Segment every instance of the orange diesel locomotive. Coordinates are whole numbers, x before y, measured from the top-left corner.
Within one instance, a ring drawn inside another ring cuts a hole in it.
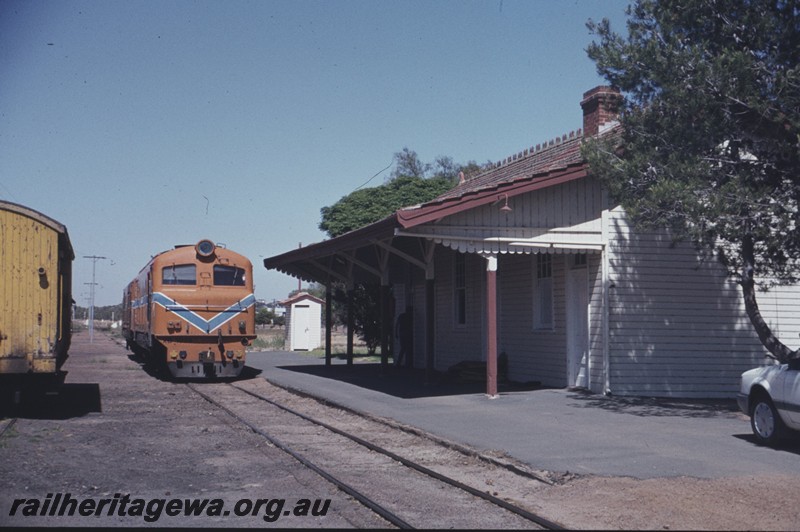
[[[242,255],[216,245],[211,240],[202,240],[194,246],[179,246],[155,256],[126,288],[123,295],[123,317],[122,330],[128,346],[134,353],[159,366],[166,365],[174,377],[194,378],[237,377],[245,364],[245,349],[255,337],[255,300],[253,289],[251,262]]]

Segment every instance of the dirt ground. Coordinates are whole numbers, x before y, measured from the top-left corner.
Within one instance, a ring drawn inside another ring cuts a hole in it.
[[[370,434],[370,439],[409,459],[416,460],[464,483],[493,493],[570,529],[597,530],[800,530],[800,507],[766,495],[778,486],[790,493],[800,488],[800,478],[793,476],[736,477],[720,479],[705,479],[684,477],[643,480],[627,477],[581,476],[569,473],[533,469],[527,464],[517,463],[500,451],[484,453],[499,462],[511,464],[538,477],[551,480],[554,485],[548,486],[501,470],[483,469],[463,459],[454,459],[445,452],[432,451],[426,444],[405,442],[397,435],[389,436],[392,442],[385,442],[379,434],[381,430],[361,420],[350,420],[341,413],[335,414],[337,423],[347,422],[355,433]],[[322,420],[331,414],[303,403],[308,401],[290,397],[281,397],[280,402]],[[272,387],[262,381],[246,387],[255,390]],[[453,448],[464,447],[457,442],[448,442]]]
[[[147,526],[200,527],[371,528],[385,526],[385,522],[306,468],[298,467],[295,460],[221,413],[185,386],[159,379],[147,373],[129,357],[130,353],[104,335],[95,334],[94,343],[88,344],[86,332],[76,335],[65,368],[68,373],[61,395],[46,398],[22,411],[0,439],[0,526],[135,527]],[[40,516],[9,515],[14,501],[20,498],[46,500],[47,494],[59,493],[81,500],[113,499],[117,493],[148,501],[173,498],[222,499],[228,509],[243,499],[332,500],[330,510],[325,517],[285,517],[267,523],[261,516],[224,516],[172,517],[162,514],[157,520],[146,522],[144,515]],[[0,421],[0,430],[10,421]]]
[[[15,498],[44,497],[49,493],[68,492],[75,497],[100,498],[126,492],[139,497],[220,497],[228,501],[249,497],[332,498],[333,511],[325,518],[286,518],[269,524],[258,518],[161,518],[157,526],[227,527],[276,526],[287,528],[377,528],[387,526],[368,511],[249,432],[224,419],[212,407],[183,388],[148,375],[105,335],[97,336],[91,345],[80,334],[75,343],[80,345],[66,365],[68,392],[20,417],[0,438],[0,526],[141,526],[150,524],[121,517],[71,519],[10,517],[8,512]],[[528,501],[546,517],[571,529],[722,530],[800,530],[800,509],[793,494],[800,492],[800,479],[795,476],[714,479],[678,478],[643,480],[622,477],[564,476],[552,472],[560,481],[554,486],[536,490],[535,501]],[[269,458],[270,471],[253,471],[254,454]],[[10,422],[8,418],[0,421],[0,431]]]
[[[575,529],[643,530],[800,530],[800,513],[793,495],[800,490],[800,479],[792,476],[779,477],[759,477],[716,479],[712,480],[683,477],[678,478],[641,480],[621,477],[585,477],[571,481],[564,485],[541,494],[539,504],[550,519],[562,522]]]

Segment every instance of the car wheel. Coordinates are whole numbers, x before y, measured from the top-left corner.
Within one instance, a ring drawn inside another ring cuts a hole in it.
[[[781,438],[784,431],[784,425],[778,413],[769,397],[763,396],[759,396],[754,401],[751,413],[751,423],[752,431],[760,444],[774,445]]]

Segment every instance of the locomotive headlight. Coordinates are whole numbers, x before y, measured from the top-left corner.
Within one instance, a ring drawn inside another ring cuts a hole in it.
[[[195,247],[197,255],[204,258],[208,258],[214,255],[214,253],[216,246],[212,240],[205,239],[198,242]]]
[[[242,320],[240,320],[238,324],[239,325],[239,329],[242,333],[246,332],[246,321]]]

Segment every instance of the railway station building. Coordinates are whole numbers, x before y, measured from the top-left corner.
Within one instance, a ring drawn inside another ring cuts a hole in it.
[[[338,280],[350,287],[362,281],[381,285],[382,354],[390,351],[396,317],[407,310],[412,314],[411,364],[431,375],[467,361],[485,364],[487,397],[497,396],[498,360],[503,360],[507,379],[520,382],[538,381],[544,386],[584,388],[593,392],[619,395],[708,398],[733,397],[741,372],[764,363],[766,353],[746,315],[739,286],[716,261],[703,259],[690,242],[675,243],[666,232],[637,232],[630,226],[622,209],[613,203],[580,154],[583,139],[613,130],[619,93],[614,88],[599,86],[582,95],[583,127],[554,140],[522,150],[426,204],[404,207],[384,219],[343,235],[265,259],[264,267],[325,285]],[[789,286],[759,294],[759,309],[780,339],[793,348],[800,348],[800,286]],[[330,358],[330,336],[327,332],[327,353]],[[327,330],[331,322],[327,303]]]

